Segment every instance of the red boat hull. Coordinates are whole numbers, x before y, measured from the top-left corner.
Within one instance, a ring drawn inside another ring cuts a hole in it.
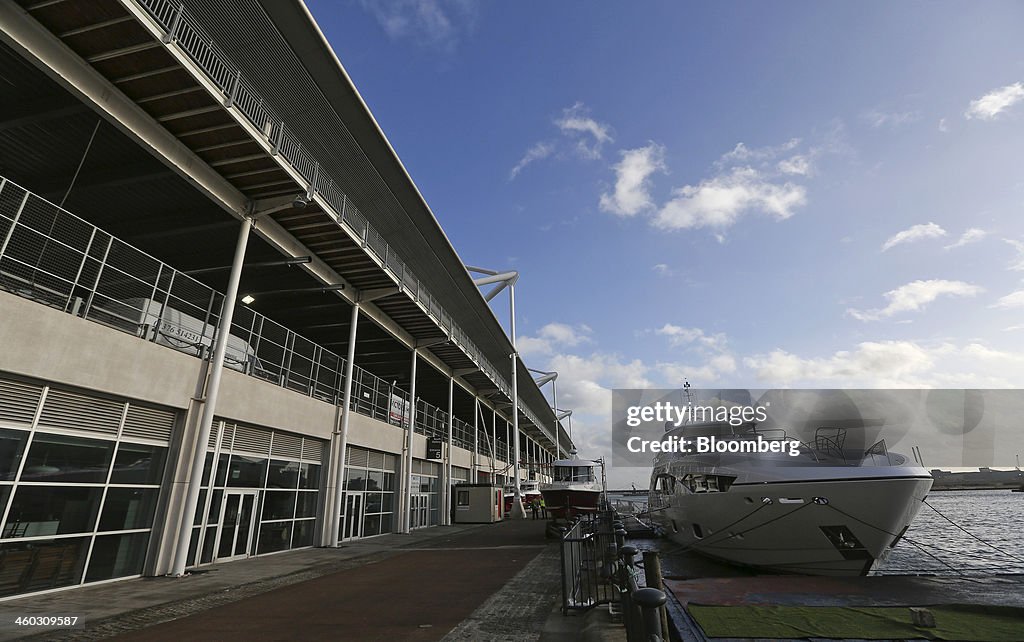
[[[542,490],[545,503],[545,507],[550,516],[557,518],[566,518],[576,514],[596,512],[599,506],[600,492],[595,490],[555,489]]]

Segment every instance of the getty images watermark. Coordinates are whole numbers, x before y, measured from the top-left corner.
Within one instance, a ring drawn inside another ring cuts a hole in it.
[[[676,454],[680,456],[709,456],[708,463],[743,457],[771,460],[778,466],[803,466],[828,460],[843,465],[913,464],[943,467],[1015,466],[1014,454],[1024,451],[1024,431],[1015,430],[1024,411],[1024,391],[1017,389],[966,390],[962,389],[734,389],[718,390],[676,389],[616,389],[612,396],[612,466],[650,467],[655,457]]]
[[[663,427],[663,431],[692,425],[696,431],[703,426],[715,425],[730,429],[767,422],[769,401],[766,406],[711,404],[701,404],[689,399],[685,405],[678,405],[671,401],[661,400],[645,405],[628,405],[625,409],[625,425],[632,430],[650,424]],[[712,435],[665,434],[659,435],[632,435],[626,438],[625,446],[628,452],[634,454],[648,453],[717,454],[784,453],[794,457],[800,454],[800,441],[795,439],[768,439],[758,434],[749,439],[733,439]]]

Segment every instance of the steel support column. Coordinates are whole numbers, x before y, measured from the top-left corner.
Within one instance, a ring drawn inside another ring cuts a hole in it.
[[[231,328],[242,268],[253,220],[247,217],[241,224],[219,324],[202,413],[193,453],[192,463],[188,473],[188,487],[174,555],[174,562],[170,574],[176,577],[184,576],[195,513],[197,509],[207,448],[214,418],[228,341],[231,334]]]
[[[449,377],[448,386],[448,411],[446,456],[444,462],[444,495],[442,499],[441,506],[444,511],[444,515],[440,521],[441,525],[449,525],[451,522],[451,498],[452,476],[452,464],[451,457],[453,442],[453,430],[454,426],[453,403],[454,377]]]
[[[479,398],[474,395],[474,430],[473,449],[472,464],[470,474],[470,483],[478,483],[479,451]]]
[[[342,401],[343,405],[340,430],[332,436],[337,443],[336,452],[333,507],[329,522],[331,539],[328,545],[336,548],[340,539],[341,523],[342,497],[344,486],[347,443],[351,410],[353,375],[358,322],[360,309],[360,303],[354,303],[352,309],[348,342],[347,360],[345,368]]]
[[[411,516],[412,472],[413,456],[412,452],[414,431],[417,411],[416,406],[416,381],[418,354],[418,349],[414,348],[412,352],[411,367],[410,406],[410,416],[405,437],[405,445],[403,449],[403,471],[404,481],[401,499],[403,503],[401,518],[401,532],[408,534],[411,529]]]

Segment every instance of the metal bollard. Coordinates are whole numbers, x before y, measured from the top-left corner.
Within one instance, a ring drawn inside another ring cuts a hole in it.
[[[643,555],[645,579],[645,583],[647,587],[664,591],[659,553],[656,551],[644,551]],[[669,639],[669,630],[668,625],[667,608],[659,608],[661,624],[661,635],[663,639]]]
[[[661,608],[666,604],[666,596],[662,591],[652,588],[641,588],[632,594],[632,602],[640,607],[641,613],[642,629],[641,639],[647,642],[662,642]]]
[[[621,550],[625,545],[625,541],[626,533],[625,529],[619,529],[615,530],[615,540],[616,544]]]

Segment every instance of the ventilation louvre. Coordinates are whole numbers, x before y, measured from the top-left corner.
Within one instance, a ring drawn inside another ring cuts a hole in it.
[[[170,411],[129,404],[128,410],[122,432],[122,438],[141,438],[160,441],[166,443],[170,441],[176,418],[175,413]]]
[[[284,457],[292,459],[300,459],[302,454],[302,437],[295,435],[275,431],[273,435],[273,441],[271,451],[271,457]]]
[[[323,440],[308,438],[303,439],[302,459],[317,462],[322,462],[323,458],[325,444]]]
[[[42,386],[7,380],[0,380],[0,420],[9,421],[19,423],[30,424],[34,418],[42,392]]]
[[[232,447],[232,452],[243,452],[265,456],[267,456],[270,450],[271,438],[272,432],[264,429],[241,425],[236,425]]]
[[[39,423],[42,426],[109,435],[117,435],[125,404],[104,399],[96,398],[60,390],[50,389],[44,404]]]
[[[346,450],[346,464],[351,466],[362,467],[366,467],[369,459],[369,451],[360,448],[348,447]]]

